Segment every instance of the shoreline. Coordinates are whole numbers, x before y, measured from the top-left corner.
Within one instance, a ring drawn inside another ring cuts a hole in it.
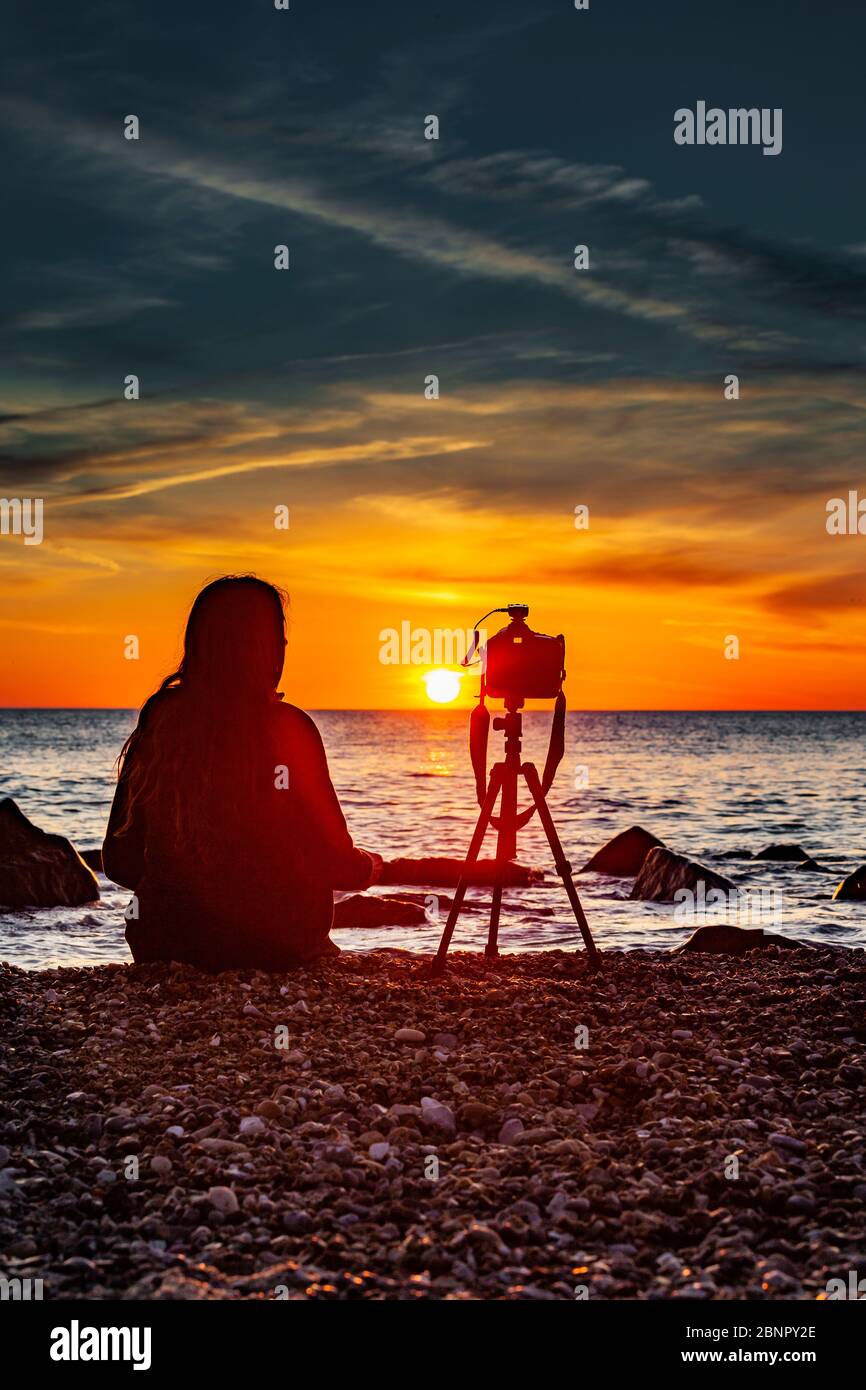
[[[427,980],[419,958],[402,951],[350,952],[289,975],[244,971],[206,977],[188,967],[111,965],[30,970],[0,965],[0,1274],[44,1279],[46,1298],[537,1299],[814,1299],[859,1267],[866,1182],[862,1145],[866,1106],[866,954],[861,946],[762,949],[740,957],[641,949],[605,952],[603,973],[588,975],[583,954],[554,949],[510,954],[489,965],[478,953],[454,952],[444,980]]]
[[[432,945],[423,945],[414,950],[404,946],[386,947],[377,944],[362,948],[356,940],[366,932],[380,932],[383,928],[346,927],[332,929],[332,941],[336,932],[339,938],[351,939],[353,945],[342,945],[340,939],[336,940],[341,956],[357,957],[363,960],[373,957],[401,957],[420,968],[431,961],[440,935],[438,928]],[[115,970],[135,967],[130,954],[126,959],[76,964],[25,966],[0,957],[0,973],[5,969],[19,971],[28,976],[53,975],[85,971]],[[598,946],[603,961],[623,956],[647,957],[653,961],[671,956],[688,938],[683,941],[671,942],[664,946],[633,944]],[[501,949],[499,960],[557,956],[583,955],[582,945],[567,948],[554,944],[514,950],[506,946]],[[866,947],[858,943],[804,941],[790,936],[790,949],[839,952],[846,954],[866,953]],[[451,949],[448,960],[464,957],[484,959],[484,945],[473,948]],[[759,959],[766,957],[769,947],[756,949],[740,957],[728,953],[727,958],[735,961],[745,959],[750,955]],[[695,957],[719,960],[724,953],[696,952]],[[697,928],[683,928],[690,933]],[[186,967],[178,965],[170,968],[182,969]],[[239,972],[223,972],[230,976]]]

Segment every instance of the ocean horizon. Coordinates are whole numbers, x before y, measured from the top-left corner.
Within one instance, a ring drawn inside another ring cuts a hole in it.
[[[733,880],[747,908],[738,925],[759,925],[789,937],[824,944],[866,946],[866,916],[860,903],[833,903],[834,886],[865,859],[866,815],[862,801],[866,711],[577,711],[567,715],[566,753],[548,799],[567,855],[578,870],[613,834],[640,823],[676,851]],[[325,742],[333,779],[355,842],[390,859],[464,855],[477,814],[468,750],[468,711],[442,708],[425,710],[312,710]],[[0,787],[39,828],[66,835],[79,850],[96,849],[102,841],[114,786],[116,757],[137,716],[136,710],[81,707],[0,708]],[[100,876],[101,900],[93,905],[0,913],[0,959],[29,969],[130,960],[123,934],[129,892]],[[536,818],[519,835],[518,860],[545,871],[543,884],[505,892],[500,932],[501,952],[575,947],[580,940]],[[673,905],[629,901],[632,880],[586,874],[576,882],[600,949],[668,948],[683,940],[702,919],[686,921]],[[435,950],[444,920],[435,885],[429,887],[425,925],[334,931],[342,949],[396,948],[424,954]],[[482,950],[486,939],[488,891],[480,887],[469,891],[470,908],[458,923],[453,948]],[[797,842],[822,866],[822,872],[746,857],[778,842]],[[550,721],[549,710],[525,712],[524,754],[543,764]],[[499,756],[498,735],[491,729],[489,763]],[[489,833],[482,853],[492,857],[496,839]]]

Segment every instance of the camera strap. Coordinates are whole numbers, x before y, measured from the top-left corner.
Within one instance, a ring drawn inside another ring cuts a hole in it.
[[[542,780],[542,789],[546,795],[552,784],[558,767],[564,755],[565,745],[565,728],[566,698],[564,692],[561,688],[555,703],[548,748]]]
[[[475,780],[478,805],[482,806],[486,797],[487,785],[487,756],[490,720],[490,715],[485,703],[484,681],[482,676],[481,689],[478,705],[472,710],[470,718],[470,754]]]
[[[470,718],[470,756],[476,784],[476,797],[479,806],[483,806],[486,797],[488,784],[487,761],[490,721],[490,714],[485,702],[485,687],[483,677],[478,705],[473,709]],[[560,690],[555,702],[547,752],[542,780],[542,788],[545,796],[553,783],[557,769],[564,755],[566,702],[564,691]],[[520,813],[517,819],[517,829],[526,824],[535,812],[534,805]],[[491,822],[494,828],[498,827],[499,817],[492,817]]]

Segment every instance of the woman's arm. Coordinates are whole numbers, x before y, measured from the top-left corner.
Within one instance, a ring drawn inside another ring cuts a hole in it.
[[[290,791],[297,795],[301,813],[312,830],[317,865],[336,889],[362,889],[370,886],[378,867],[377,858],[354,846],[331,779],[324,747],[318,729],[310,717],[289,706],[285,713],[301,718],[292,733],[293,756],[290,761]]]

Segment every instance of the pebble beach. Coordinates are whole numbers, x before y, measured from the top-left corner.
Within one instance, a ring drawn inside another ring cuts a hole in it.
[[[582,954],[562,951],[508,955],[489,965],[475,954],[454,953],[444,979],[431,981],[424,961],[403,951],[350,952],[286,976],[238,971],[211,978],[187,967],[114,965],[29,971],[0,965],[0,1242],[5,1276],[43,1279],[46,1298],[522,1300],[627,1299],[818,1299],[830,1280],[864,1272],[863,1219],[866,1185],[862,1139],[866,1109],[866,956],[862,948],[759,949],[741,958],[656,951],[607,952],[602,973],[590,974]]]

